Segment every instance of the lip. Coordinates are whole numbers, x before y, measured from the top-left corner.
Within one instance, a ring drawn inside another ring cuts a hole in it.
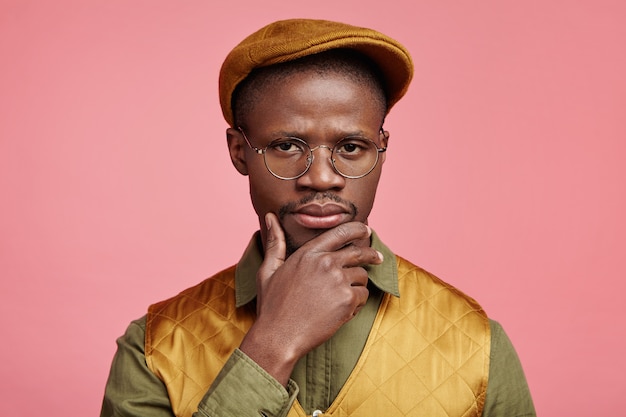
[[[313,229],[328,229],[339,225],[347,220],[350,216],[349,211],[344,207],[335,203],[318,204],[314,203],[305,205],[292,212],[295,221],[300,225],[306,228]]]

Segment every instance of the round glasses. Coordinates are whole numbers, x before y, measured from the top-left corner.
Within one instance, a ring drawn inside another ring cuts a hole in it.
[[[337,173],[346,178],[355,179],[364,177],[374,169],[379,159],[379,153],[386,151],[386,147],[380,148],[370,139],[360,136],[348,136],[341,139],[331,148],[325,145],[321,145],[311,148],[308,143],[298,137],[283,137],[275,139],[264,148],[253,147],[243,130],[240,126],[239,129],[250,148],[258,154],[263,154],[265,165],[271,174],[280,179],[291,180],[301,177],[308,171],[314,159],[313,151],[324,147],[331,152],[330,162]]]

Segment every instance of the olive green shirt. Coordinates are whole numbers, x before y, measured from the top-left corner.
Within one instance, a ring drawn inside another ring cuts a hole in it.
[[[373,233],[371,246],[383,253],[385,261],[380,265],[368,267],[370,296],[364,308],[329,340],[309,353],[297,363],[286,389],[237,348],[234,352],[200,403],[194,417],[285,416],[296,398],[308,414],[328,408],[351,373],[363,349],[384,292],[399,296],[397,268],[394,255]],[[147,367],[144,353],[145,317],[131,323],[124,335],[118,339],[118,349],[113,360],[100,417],[125,416],[171,417],[173,414],[165,386]],[[510,341],[498,323],[490,320],[491,328],[490,366],[484,417],[523,417],[536,415],[530,394],[520,362]],[[254,301],[256,296],[256,272],[263,261],[258,233],[251,241],[236,269],[236,302],[238,307]]]

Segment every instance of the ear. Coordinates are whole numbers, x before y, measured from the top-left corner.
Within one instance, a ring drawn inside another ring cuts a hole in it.
[[[381,144],[381,146],[386,147],[388,147],[388,143],[390,135],[389,131],[383,130],[381,127],[381,129],[379,132],[379,137]]]
[[[232,163],[239,173],[243,175],[248,175],[248,171],[245,151],[248,146],[240,131],[233,128],[228,128],[226,131],[227,139],[227,143]]]
[[[390,134],[388,131],[381,129],[379,132],[379,139],[382,147],[387,148],[388,148],[388,146]],[[382,152],[381,156],[380,154],[381,159],[381,163],[385,163],[384,162],[386,158],[386,152]]]

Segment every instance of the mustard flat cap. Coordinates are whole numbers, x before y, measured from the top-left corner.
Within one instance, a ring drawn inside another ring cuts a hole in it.
[[[357,50],[370,58],[379,66],[384,78],[389,110],[406,92],[413,75],[413,64],[409,53],[399,42],[377,31],[332,21],[305,19],[292,19],[274,22],[264,27],[247,37],[228,54],[221,68],[219,76],[219,92],[221,108],[225,119],[232,128],[234,121],[231,103],[232,95],[237,85],[245,79],[253,69],[290,61],[310,55],[333,49],[344,48]]]

